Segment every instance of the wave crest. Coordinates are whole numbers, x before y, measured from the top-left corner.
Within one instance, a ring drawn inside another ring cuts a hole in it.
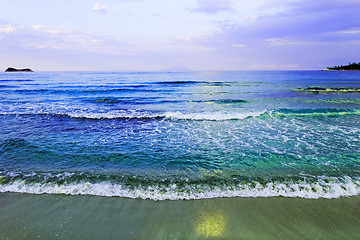
[[[41,108],[31,107],[33,108],[15,109],[0,109],[0,115],[50,115],[84,119],[163,119],[181,120],[210,121],[243,120],[241,119],[264,117],[280,118],[303,117],[315,118],[320,117],[339,117],[349,115],[360,115],[360,109],[332,109],[328,108],[312,109],[280,109],[252,111],[231,112],[221,111],[186,112],[180,111],[157,112],[151,111],[133,109],[127,110],[123,109],[119,110],[107,109],[101,109],[97,111],[86,109],[88,108],[80,109],[68,107],[70,108]]]
[[[98,183],[83,182],[63,184],[49,183],[28,183],[23,180],[18,180],[9,182],[5,181],[0,181],[0,192],[11,192],[37,194],[54,194],[77,195],[92,195],[110,197],[119,197],[158,200],[187,200],[217,198],[234,197],[295,197],[312,199],[325,198],[335,198],[351,196],[355,196],[360,194],[360,178],[354,179],[348,177],[342,178],[321,178],[314,181],[297,181],[269,182],[265,183],[253,182],[232,185],[220,184],[213,185],[207,184],[185,184],[178,185],[175,183],[160,185],[147,185],[129,186],[125,184],[106,182],[96,182]]]

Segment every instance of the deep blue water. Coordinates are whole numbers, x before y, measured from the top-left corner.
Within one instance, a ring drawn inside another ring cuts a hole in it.
[[[190,199],[224,197],[284,196],[313,198],[358,195],[360,191],[360,72],[282,71],[262,71],[258,72],[144,73],[90,72],[58,72],[0,73],[0,192],[80,194],[158,199]]]

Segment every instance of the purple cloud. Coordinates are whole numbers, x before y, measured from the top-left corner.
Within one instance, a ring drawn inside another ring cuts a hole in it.
[[[65,65],[67,69],[85,69],[84,65],[94,69],[101,69],[99,62],[102,63],[106,55],[109,60],[112,55],[115,60],[115,54],[118,58],[131,53],[133,47],[129,44],[115,39],[98,34],[89,33],[68,29],[61,29],[53,28],[41,25],[34,25],[30,27],[18,26],[10,24],[0,24],[0,52],[4,55],[19,59],[27,59],[30,57],[35,59],[48,69],[63,69]],[[47,62],[52,63],[55,68],[49,68]],[[103,57],[101,61],[96,61],[99,56]],[[11,64],[7,62],[1,64]]]
[[[104,13],[103,14],[107,12],[108,8],[108,6],[100,3],[95,2],[97,3],[94,3],[94,5],[92,9],[92,11],[100,13]]]
[[[193,43],[216,49],[213,54],[220,61],[225,61],[230,66],[248,69],[255,68],[266,68],[266,65],[270,68],[315,69],[326,66],[350,61],[358,61],[358,52],[353,49],[360,49],[360,20],[358,11],[360,7],[360,1],[350,0],[341,1],[337,0],[330,1],[320,0],[316,1],[306,0],[288,2],[285,10],[272,15],[266,14],[260,14],[244,23],[239,23],[223,26],[223,30],[212,35],[201,38],[191,39]]]
[[[230,0],[197,0],[198,7],[194,9],[193,10],[193,11],[206,13],[207,14],[215,14],[222,11],[233,11],[233,8]]]

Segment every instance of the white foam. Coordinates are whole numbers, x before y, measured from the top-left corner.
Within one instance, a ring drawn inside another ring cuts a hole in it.
[[[144,199],[159,200],[182,200],[203,199],[216,198],[239,197],[295,197],[312,199],[325,198],[335,198],[351,196],[355,196],[360,194],[360,179],[353,179],[348,176],[340,180],[336,179],[332,179],[332,181],[321,180],[311,183],[304,182],[292,183],[270,182],[264,185],[255,182],[247,184],[242,184],[231,186],[188,185],[181,188],[175,184],[171,184],[167,186],[146,186],[130,187],[119,184],[114,184],[107,182],[92,183],[86,182],[81,183],[65,184],[38,183],[28,184],[23,181],[17,181],[0,185],[0,192],[11,192],[37,194],[55,194],[78,195],[91,195],[111,197],[120,197]]]
[[[0,114],[5,115],[39,114],[48,115],[61,115],[73,118],[98,119],[132,119],[163,118],[179,120],[205,120],[214,121],[237,120],[245,119],[251,117],[259,117],[267,111],[249,112],[225,112],[221,111],[207,112],[184,112],[176,111],[161,113],[162,112],[143,111],[135,109],[128,109],[116,110],[107,108],[97,109],[91,109],[84,107],[74,105],[72,106],[57,104],[44,105],[42,104],[26,104],[18,106],[8,106],[0,105]]]
[[[98,119],[116,119],[120,118],[127,119],[133,119],[154,118],[164,117],[164,115],[159,115],[154,113],[150,113],[131,111],[112,111],[108,112],[77,112],[64,114],[66,115],[73,118],[77,118]]]
[[[68,116],[75,118],[103,119],[108,119],[125,118],[130,119],[153,118],[163,118],[179,120],[204,120],[215,121],[234,120],[238,120],[245,119],[251,117],[257,117],[263,114],[266,111],[252,113],[252,112],[243,113],[237,112],[232,113],[222,112],[201,112],[187,113],[176,111],[177,112],[156,113],[147,112],[127,111],[112,111],[108,112],[99,113],[93,112],[83,112],[67,113]]]
[[[251,117],[256,117],[260,116],[265,113],[265,111],[257,112],[205,112],[185,113],[181,112],[177,111],[178,112],[169,112],[165,113],[165,117],[167,118],[174,119],[195,120],[206,120],[215,121],[234,120],[238,120],[245,119]]]

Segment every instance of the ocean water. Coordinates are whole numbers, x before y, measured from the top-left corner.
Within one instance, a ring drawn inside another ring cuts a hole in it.
[[[243,72],[142,73],[94,72],[58,72],[0,73],[0,192],[12,192],[44,194],[90,195],[163,200],[197,199],[231,197],[268,197],[277,196],[311,198],[334,198],[360,195],[360,72],[282,71]]]

